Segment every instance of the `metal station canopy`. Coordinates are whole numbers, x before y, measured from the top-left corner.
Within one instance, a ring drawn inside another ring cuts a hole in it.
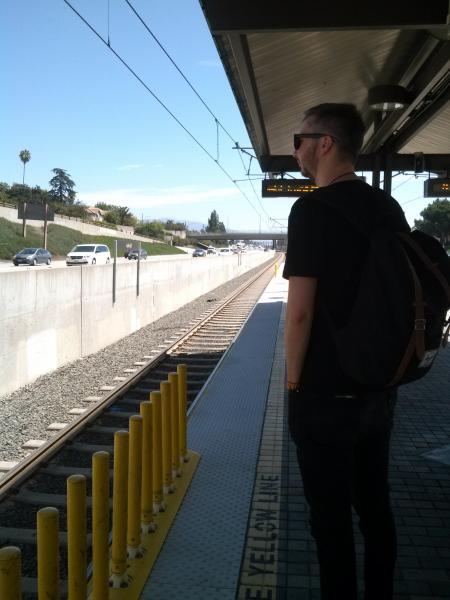
[[[279,2],[240,0],[200,0],[206,18],[238,104],[261,168],[265,172],[296,172],[299,168],[292,156],[292,135],[299,130],[302,113],[306,108],[324,102],[352,102],[359,108],[367,125],[363,153],[357,166],[358,170],[388,170],[433,171],[447,176],[450,165],[450,37],[448,0],[431,0],[427,2],[412,2],[408,0],[380,0],[376,2],[341,0],[316,0],[309,2],[286,0]],[[402,96],[395,110],[374,110],[368,103],[371,89],[371,106],[385,93],[387,108],[393,90]]]

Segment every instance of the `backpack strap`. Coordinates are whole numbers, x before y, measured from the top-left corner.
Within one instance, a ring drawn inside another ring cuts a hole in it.
[[[389,382],[388,387],[397,385],[400,381],[415,351],[419,360],[422,360],[425,352],[425,336],[426,322],[424,309],[425,305],[421,283],[409,258],[405,250],[404,252],[411,274],[414,286],[414,329],[412,333],[407,347],[393,379]]]
[[[441,285],[447,298],[447,301],[450,305],[450,287],[448,283],[445,278],[440,271],[418,244],[412,239],[410,235],[401,232],[397,232],[397,234],[402,240],[406,244],[411,248],[422,261],[427,268],[432,272]]]

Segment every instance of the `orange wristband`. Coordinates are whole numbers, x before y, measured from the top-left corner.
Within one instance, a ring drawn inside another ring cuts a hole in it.
[[[287,382],[287,386],[286,386],[288,391],[296,391],[298,392],[300,387],[298,383],[291,382]]]

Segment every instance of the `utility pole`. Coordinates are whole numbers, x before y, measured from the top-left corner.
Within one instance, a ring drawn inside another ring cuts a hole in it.
[[[44,249],[47,249],[48,226],[48,206],[47,202],[45,202],[44,213]]]

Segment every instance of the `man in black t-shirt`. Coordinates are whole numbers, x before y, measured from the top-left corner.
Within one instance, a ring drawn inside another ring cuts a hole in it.
[[[322,104],[306,111],[298,134],[294,135],[294,155],[303,174],[316,182],[318,189],[293,204],[289,219],[287,255],[283,276],[290,280],[285,325],[285,336],[290,433],[295,443],[307,501],[310,508],[311,531],[316,541],[319,562],[322,600],[357,600],[357,583],[351,507],[356,509],[365,544],[365,600],[391,600],[393,596],[393,578],[396,556],[396,534],[389,498],[388,475],[389,445],[395,391],[379,392],[364,390],[341,370],[328,323],[331,318],[335,326],[346,323],[358,284],[362,265],[367,251],[367,240],[345,216],[346,212],[367,228],[382,216],[388,227],[407,232],[409,228],[399,204],[387,194],[364,183],[355,175],[354,168],[363,139],[364,125],[355,107],[350,104]]]

